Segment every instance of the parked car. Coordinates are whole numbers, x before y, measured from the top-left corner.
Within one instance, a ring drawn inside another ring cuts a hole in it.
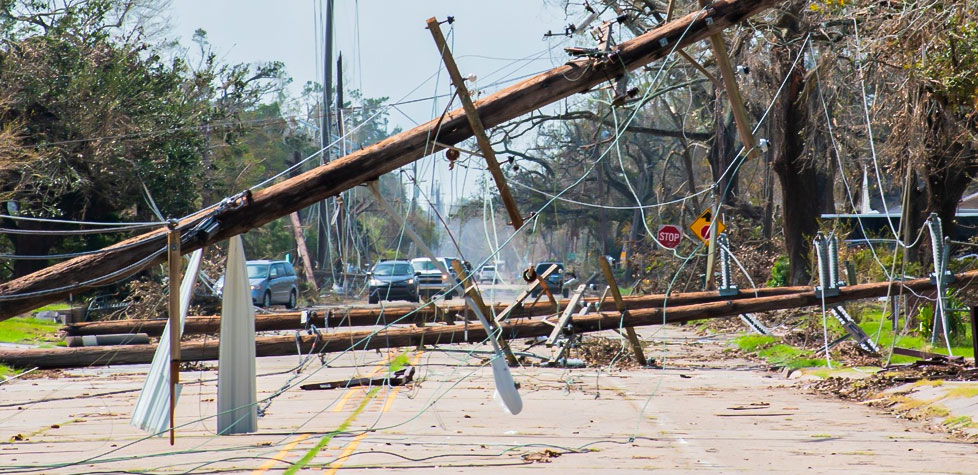
[[[565,298],[569,298],[569,288],[565,287],[564,282],[564,268],[562,262],[540,262],[535,267],[535,271],[537,275],[541,275],[552,265],[557,265],[558,267],[545,281],[550,292],[555,295],[559,293]],[[543,290],[538,288],[531,293],[532,298],[538,297]]]
[[[298,279],[292,265],[287,261],[254,260],[246,262],[249,282],[253,303],[262,307],[268,307],[275,304],[284,304],[288,309],[296,308],[298,295],[297,283]],[[218,285],[223,289],[223,276],[219,281]]]
[[[479,275],[479,281],[482,283],[486,283],[495,284],[501,281],[499,274],[495,265],[484,265],[481,269]]]
[[[410,261],[402,260],[390,260],[378,262],[368,274],[368,302],[372,304],[384,300],[407,300],[413,302],[419,301],[419,295],[418,278],[420,274],[416,272]]]
[[[449,282],[457,283],[457,278],[450,262],[443,257],[439,257],[438,260],[449,272],[449,276],[445,276],[429,258],[416,258],[411,260],[411,264],[418,275],[418,280],[419,296],[426,299],[444,290]],[[459,289],[454,289],[446,295],[445,299],[450,299],[459,294]]]

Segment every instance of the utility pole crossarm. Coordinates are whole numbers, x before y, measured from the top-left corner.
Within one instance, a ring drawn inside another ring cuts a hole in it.
[[[446,68],[455,87],[474,135],[485,159],[489,170],[498,189],[503,203],[507,210],[514,228],[519,229],[523,224],[523,218],[511,193],[487,135],[478,111],[473,103],[457,65],[441,31],[439,23],[435,17],[427,19],[427,26],[439,50]]]

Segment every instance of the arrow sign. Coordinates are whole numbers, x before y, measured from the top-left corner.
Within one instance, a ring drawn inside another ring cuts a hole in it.
[[[695,236],[705,243],[708,243],[710,239],[710,226],[713,218],[712,209],[707,209],[691,224],[689,228]],[[715,228],[717,233],[722,233],[726,228],[722,221],[717,220]]]
[[[682,235],[678,227],[674,225],[663,225],[658,228],[656,235],[656,238],[662,246],[668,249],[675,249],[682,240]]]

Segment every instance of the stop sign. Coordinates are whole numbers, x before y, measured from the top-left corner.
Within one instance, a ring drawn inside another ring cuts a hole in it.
[[[663,247],[670,249],[675,249],[683,238],[679,228],[673,225],[663,225],[658,228],[656,237]]]

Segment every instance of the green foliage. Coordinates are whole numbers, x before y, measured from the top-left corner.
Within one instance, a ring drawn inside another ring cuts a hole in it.
[[[927,273],[921,263],[909,260],[905,269],[903,263],[903,257],[904,251],[901,247],[894,252],[890,247],[883,246],[861,247],[850,252],[848,259],[853,263],[858,276],[872,282],[888,281],[887,272],[893,270],[896,275],[900,275],[913,276],[920,276]]]
[[[957,346],[970,348],[971,342],[970,329],[970,325],[966,325],[962,317],[962,313],[952,311],[947,314],[947,331],[952,347]],[[917,321],[917,333],[924,336],[929,336],[934,331],[935,311],[935,304],[928,304],[919,306],[914,321]],[[967,308],[960,300],[955,297],[952,290],[948,290],[945,302],[946,308],[950,310],[958,308]],[[943,335],[938,335],[938,341],[943,341]]]
[[[777,258],[772,266],[770,279],[766,283],[766,287],[782,287],[788,285],[789,269],[789,259],[785,254]]]
[[[942,34],[927,39],[931,43],[922,57],[909,68],[924,77],[937,93],[946,98],[950,103],[973,107],[978,104],[978,23],[974,18],[974,11],[969,15],[962,15],[958,9],[958,14],[952,15],[946,31]],[[944,6],[944,8],[960,8],[959,4]],[[935,8],[942,8],[939,3]]]

